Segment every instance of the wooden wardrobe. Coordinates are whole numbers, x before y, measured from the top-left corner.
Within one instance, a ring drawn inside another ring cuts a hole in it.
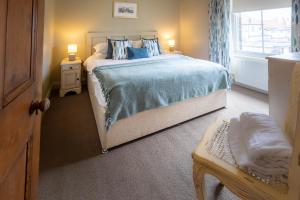
[[[37,109],[42,109],[43,105],[38,103],[41,99],[41,88],[43,40],[43,28],[44,4],[43,0],[0,0],[0,200],[21,200],[37,199],[38,174],[39,158],[40,128],[40,115]]]

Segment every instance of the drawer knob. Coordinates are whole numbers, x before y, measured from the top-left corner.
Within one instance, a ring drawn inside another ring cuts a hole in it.
[[[70,67],[71,71],[73,68],[74,67]]]

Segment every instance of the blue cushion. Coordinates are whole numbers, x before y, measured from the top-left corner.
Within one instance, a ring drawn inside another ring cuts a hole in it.
[[[128,57],[129,60],[143,58],[147,58],[149,57],[147,48],[137,48],[127,47],[127,51]]]
[[[115,41],[127,41],[127,39],[122,40],[118,40],[108,39],[108,47],[106,59],[112,59],[113,57],[113,47],[112,42]]]

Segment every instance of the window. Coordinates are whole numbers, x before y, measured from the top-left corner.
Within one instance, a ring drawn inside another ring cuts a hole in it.
[[[262,10],[246,12],[234,13],[233,33],[234,35],[233,39],[235,51],[236,53],[261,54],[265,55],[278,54],[290,52],[291,46],[291,8],[279,8],[281,9]]]

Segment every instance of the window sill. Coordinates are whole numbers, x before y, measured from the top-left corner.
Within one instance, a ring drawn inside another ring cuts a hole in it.
[[[247,59],[256,60],[267,61],[266,57],[270,56],[269,55],[263,56],[246,55],[239,54],[235,54],[231,57],[238,58]]]
[[[234,52],[233,53],[233,57],[238,58],[245,58],[249,59],[262,60],[266,60],[267,57],[275,55],[273,54],[261,53],[257,53],[244,51],[236,51]]]

